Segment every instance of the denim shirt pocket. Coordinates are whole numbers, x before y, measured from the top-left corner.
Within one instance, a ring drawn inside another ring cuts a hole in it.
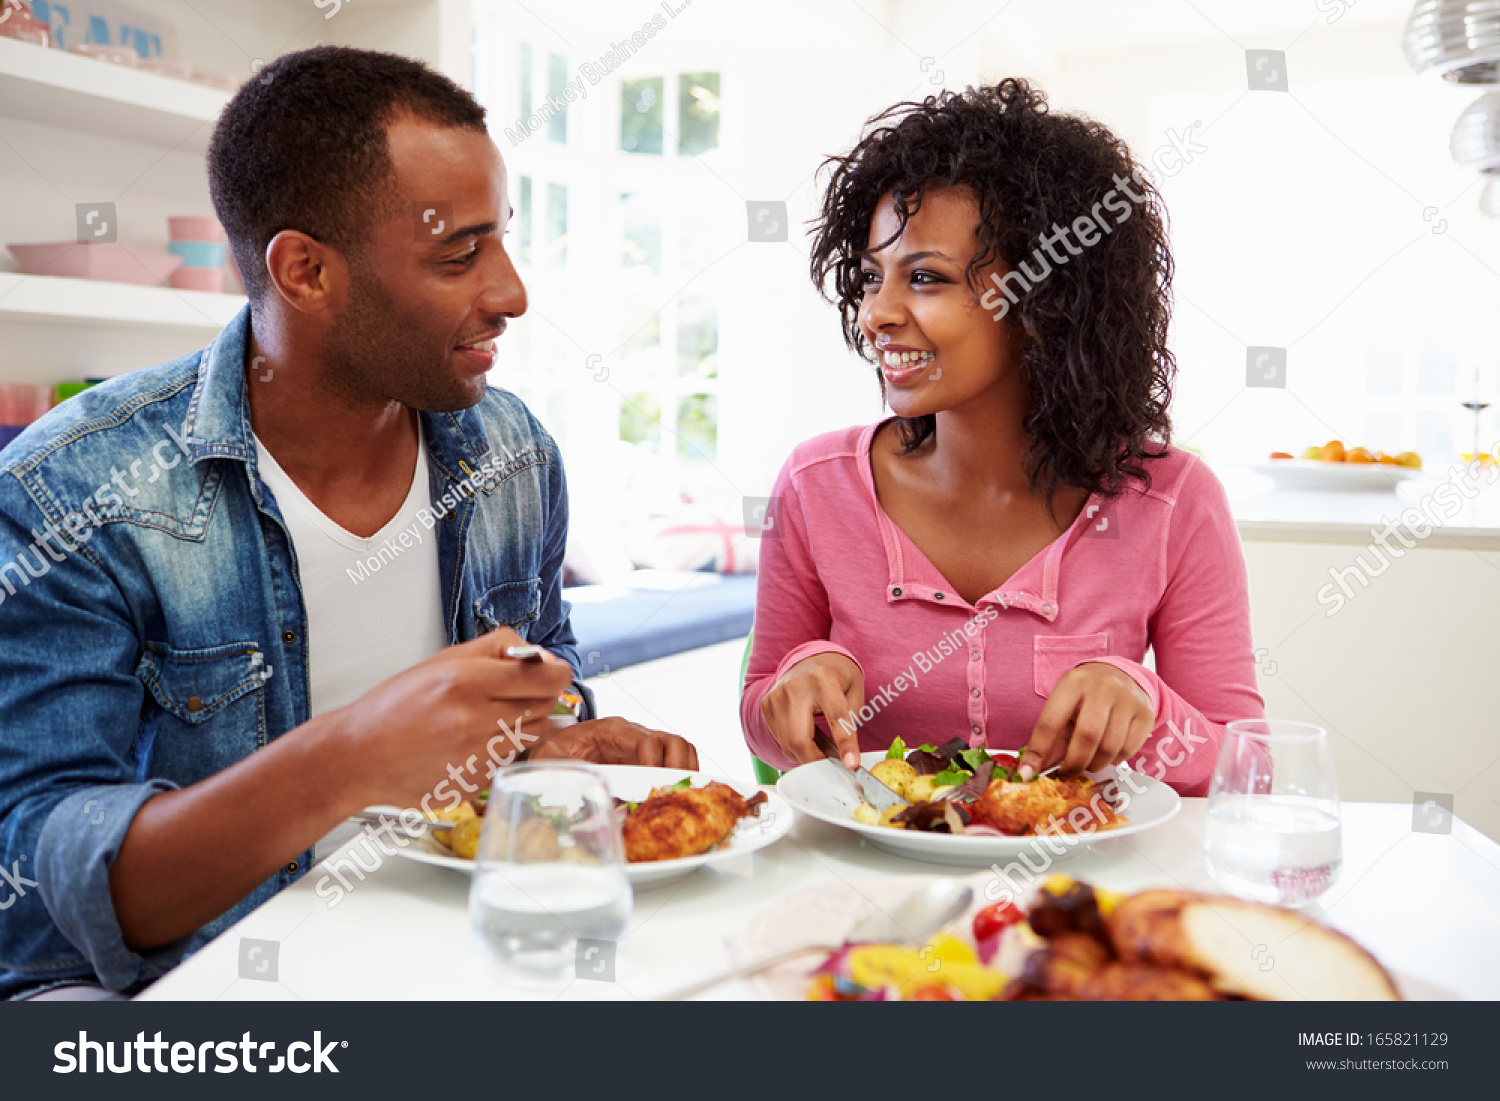
[[[1109,652],[1109,636],[1106,632],[1087,635],[1072,635],[1036,636],[1034,640],[1034,691],[1044,699],[1050,696],[1058,681],[1067,671],[1082,662],[1107,656]]]
[[[505,625],[526,639],[528,625],[539,618],[541,609],[541,582],[539,578],[501,583],[487,590],[474,601],[475,616],[488,632]]]
[[[216,719],[225,718],[225,732],[242,738],[247,725],[255,726],[258,744],[266,743],[264,685],[271,671],[254,641],[234,642],[206,648],[181,649],[149,640],[135,673],[164,713],[164,726],[171,726],[179,732],[207,732],[217,727]],[[252,716],[238,703],[254,692]]]

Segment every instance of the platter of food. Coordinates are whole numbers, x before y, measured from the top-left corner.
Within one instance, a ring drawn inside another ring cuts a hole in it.
[[[865,753],[861,762],[903,801],[882,814],[865,802],[853,777],[839,762],[830,759],[804,764],[782,776],[776,788],[794,808],[824,822],[859,833],[873,845],[899,856],[940,864],[978,866],[1032,852],[1056,859],[1102,840],[1125,836],[1158,826],[1180,812],[1181,799],[1170,787],[1140,772],[1113,768],[1078,776],[1042,776],[1023,783],[1014,772],[1014,754],[994,755],[956,738],[941,746],[925,745],[908,750],[899,738],[888,753]]]
[[[1310,446],[1296,459],[1288,452],[1272,452],[1269,462],[1252,465],[1250,470],[1271,477],[1279,489],[1298,491],[1391,492],[1402,482],[1420,476],[1423,460],[1414,452],[1389,453],[1358,447],[1346,448],[1340,440],[1332,440],[1321,446]]]
[[[1353,939],[1299,912],[1186,889],[1115,893],[1058,874],[1033,882],[1020,897],[996,892],[994,875],[970,877],[974,899],[968,910],[922,946],[856,943],[777,966],[752,980],[760,996],[777,1000],[863,1001],[880,1000],[1392,1000],[1446,996],[1435,987],[1392,974]],[[890,907],[934,877],[902,877],[792,894],[764,912],[729,946],[737,964],[765,958],[802,943],[840,943],[855,921],[876,908]]]
[[[625,842],[628,878],[637,889],[672,881],[706,865],[756,851],[785,836],[793,824],[793,812],[781,796],[697,772],[652,767],[595,765],[616,800]],[[482,800],[442,811],[438,819],[455,823],[451,830],[426,834],[398,846],[399,855],[421,862],[472,873],[482,825]]]

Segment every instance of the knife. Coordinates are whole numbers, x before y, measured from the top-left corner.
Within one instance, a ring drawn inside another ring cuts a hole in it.
[[[863,800],[881,812],[891,806],[906,804],[904,799],[880,781],[866,768],[861,765],[858,769],[851,771],[845,768],[841,760],[841,755],[831,737],[815,725],[814,730],[814,741],[818,748],[837,763],[839,770],[849,776],[855,783]]]

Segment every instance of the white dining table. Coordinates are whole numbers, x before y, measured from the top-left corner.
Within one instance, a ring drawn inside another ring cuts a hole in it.
[[[321,866],[236,924],[138,996],[146,1000],[256,1000],[650,999],[715,973],[732,963],[728,943],[762,913],[797,892],[899,876],[943,874],[970,875],[977,871],[916,862],[882,852],[849,831],[800,815],[791,833],[761,851],[729,858],[662,886],[636,892],[627,930],[618,943],[613,982],[570,977],[533,988],[508,980],[469,931],[468,875],[392,856],[330,906],[330,891],[316,892]],[[1336,884],[1308,912],[1359,941],[1390,969],[1428,997],[1500,1000],[1500,954],[1493,949],[1500,922],[1500,846],[1456,818],[1449,833],[1416,832],[1411,805],[1346,802],[1343,807],[1343,870]],[[1105,840],[1059,862],[1054,870],[1111,890],[1128,892],[1154,887],[1212,889],[1202,854],[1205,799],[1185,799],[1180,815],[1138,835]],[[734,982],[702,996],[717,999],[756,997],[752,985]]]

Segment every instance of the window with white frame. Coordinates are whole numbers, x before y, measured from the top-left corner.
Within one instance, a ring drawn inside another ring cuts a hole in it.
[[[697,158],[711,157],[720,144],[720,73],[664,69],[644,75],[615,73],[594,85],[584,83],[572,58],[528,41],[493,47],[482,38],[476,45],[476,90],[491,112],[491,129],[507,162],[515,215],[506,244],[528,288],[530,309],[511,331],[516,338],[496,371],[496,382],[520,394],[567,447],[572,468],[587,454],[605,462],[606,444],[621,440],[651,454],[683,484],[716,460],[718,439],[718,363],[720,307],[725,287],[714,265],[729,249],[721,213],[706,206]],[[586,92],[566,102],[570,80]]]

